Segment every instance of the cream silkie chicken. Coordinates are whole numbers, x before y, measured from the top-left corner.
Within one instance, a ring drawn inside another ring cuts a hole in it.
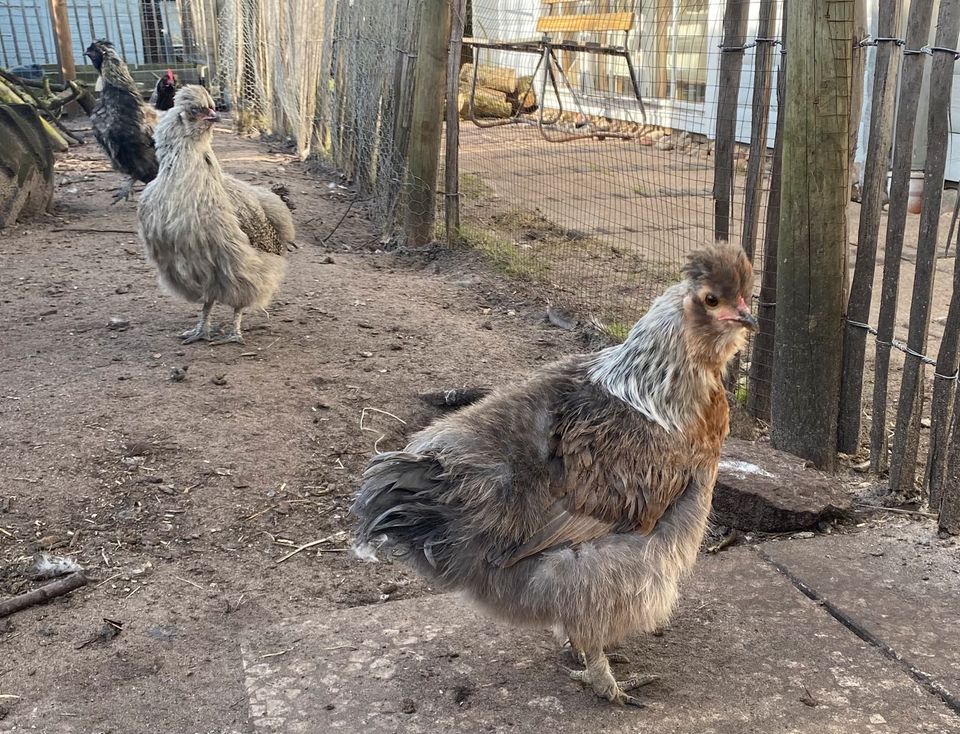
[[[144,189],[138,210],[140,235],[144,242],[148,258],[157,266],[162,286],[188,301],[203,303],[201,318],[194,328],[181,334],[184,344],[204,340],[217,344],[242,341],[241,322],[245,309],[267,307],[285,273],[284,252],[294,245],[294,226],[289,210],[278,196],[265,188],[255,187],[224,173],[212,149],[212,126],[218,119],[212,98],[204,88],[188,84],[176,93],[174,106],[162,116],[154,134],[160,169],[155,179]],[[225,334],[216,338],[211,328],[211,310],[217,301],[234,308],[233,327]]]
[[[739,246],[717,245],[693,254],[683,269],[683,279],[659,297],[621,345],[560,361],[417,433],[403,451],[382,453],[370,461],[351,511],[359,518],[355,548],[360,556],[373,560],[379,550],[408,561],[435,586],[464,593],[482,608],[511,623],[552,627],[567,637],[581,656],[586,668],[570,674],[613,703],[641,704],[629,691],[651,680],[649,676],[617,682],[605,651],[629,634],[656,630],[668,620],[677,599],[679,581],[695,562],[707,523],[722,444],[728,432],[728,408],[723,385],[724,368],[757,324],[746,305],[754,284],[751,265]]]

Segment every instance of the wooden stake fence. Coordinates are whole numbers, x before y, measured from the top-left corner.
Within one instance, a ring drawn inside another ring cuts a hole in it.
[[[856,264],[848,301],[843,353],[843,374],[838,431],[838,451],[856,455],[860,446],[863,374],[867,332],[866,325],[869,319],[876,266],[876,257],[884,190],[890,158],[893,132],[894,105],[901,54],[895,40],[900,33],[901,0],[880,0],[877,32],[876,55],[871,116],[860,216]]]
[[[871,471],[878,472],[885,470],[888,462],[888,435],[886,423],[890,357],[899,288],[901,258],[906,221],[913,139],[925,59],[922,54],[905,54],[902,63],[899,93],[884,256],[884,264],[877,331],[870,450]],[[933,0],[911,0],[905,42],[905,49],[914,50],[923,47],[928,39]]]
[[[924,194],[920,222],[907,347],[909,351],[905,360],[899,402],[890,475],[890,489],[908,496],[914,493],[916,454],[914,445],[919,443],[920,416],[922,409],[922,362],[920,356],[926,349],[934,282],[941,201],[949,135],[949,109],[955,58],[953,51],[960,33],[960,0],[941,0],[937,22],[937,32],[931,65],[926,166],[924,180]]]

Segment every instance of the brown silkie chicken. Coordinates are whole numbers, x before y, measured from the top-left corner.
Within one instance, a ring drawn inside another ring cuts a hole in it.
[[[290,212],[281,199],[271,191],[245,183],[223,172],[212,148],[212,127],[218,119],[211,96],[203,87],[188,85],[176,92],[174,107],[162,116],[154,134],[160,165],[158,176],[144,189],[138,210],[140,234],[149,259],[157,266],[163,287],[187,300],[204,304],[199,324],[181,335],[184,343],[206,340],[216,344],[242,341],[241,321],[246,308],[265,308],[282,280],[286,265],[283,255],[294,242],[294,226]],[[211,329],[211,309],[219,301],[235,309],[232,330],[216,338]]]
[[[95,137],[109,158],[114,169],[128,176],[129,181],[114,194],[114,202],[128,198],[136,181],[148,183],[157,175],[158,163],[153,140],[153,130],[157,116],[156,110],[144,104],[140,92],[125,63],[118,55],[109,41],[100,39],[91,43],[86,52],[100,75],[97,85],[100,96],[90,116]]]
[[[416,434],[403,451],[382,453],[370,461],[351,511],[359,518],[355,548],[359,556],[374,560],[379,549],[408,561],[436,587],[460,591],[498,617],[517,624],[551,626],[567,636],[586,667],[570,675],[612,702],[642,705],[629,691],[650,681],[651,677],[615,680],[605,651],[629,634],[655,630],[667,621],[676,602],[680,578],[693,566],[705,532],[722,444],[728,432],[728,409],[722,380],[726,366],[756,323],[745,302],[753,287],[752,267],[740,247],[719,244],[693,254],[683,269],[684,278],[658,298],[623,343],[594,354],[574,356],[549,366],[523,382],[500,390]]]

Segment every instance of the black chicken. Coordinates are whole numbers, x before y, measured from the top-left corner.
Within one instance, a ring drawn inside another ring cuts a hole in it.
[[[177,89],[177,80],[172,70],[168,69],[164,76],[160,77],[150,98],[150,103],[159,111],[165,111],[171,109],[174,105],[174,99]]]
[[[152,181],[158,173],[158,161],[153,142],[153,129],[156,119],[155,111],[145,106],[138,88],[123,60],[119,57],[109,41],[99,39],[90,44],[85,52],[100,75],[98,86],[100,96],[91,114],[91,122],[95,137],[108,156],[114,169],[130,177],[129,181],[114,194],[114,200],[128,199],[136,180],[145,183]]]

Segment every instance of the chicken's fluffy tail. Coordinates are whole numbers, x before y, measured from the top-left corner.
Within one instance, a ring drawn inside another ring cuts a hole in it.
[[[359,520],[355,535],[354,552],[363,560],[377,560],[377,551],[389,551],[393,556],[407,557],[428,572],[438,570],[438,558],[447,542],[447,534],[454,509],[441,501],[445,480],[443,468],[435,458],[407,452],[386,452],[372,459],[365,472],[351,511]]]

